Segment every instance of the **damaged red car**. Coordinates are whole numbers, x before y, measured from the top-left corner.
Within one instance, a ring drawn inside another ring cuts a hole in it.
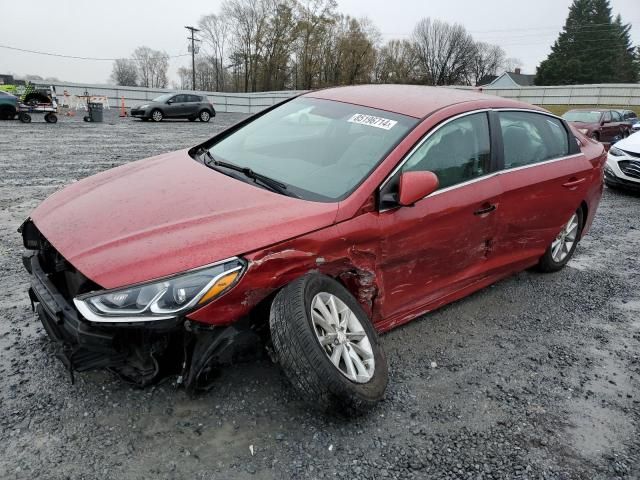
[[[357,410],[372,406],[383,397],[388,377],[387,363],[378,335],[530,266],[549,273],[565,267],[592,222],[603,190],[604,149],[549,112],[530,105],[473,92],[426,87],[381,85],[337,88],[307,93],[260,112],[195,147],[127,164],[74,183],[43,201],[20,228],[25,246],[24,265],[31,275],[30,297],[49,336],[57,343],[57,354],[71,372],[108,368],[141,387],[169,374],[190,390],[211,387],[215,371],[265,345],[300,394],[317,406]]]

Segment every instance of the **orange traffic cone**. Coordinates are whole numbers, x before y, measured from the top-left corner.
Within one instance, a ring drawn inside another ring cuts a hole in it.
[[[126,117],[127,115],[127,113],[125,109],[125,102],[124,97],[121,97],[121,102],[120,117]]]

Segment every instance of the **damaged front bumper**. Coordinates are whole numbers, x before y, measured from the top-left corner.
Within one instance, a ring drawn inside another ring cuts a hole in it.
[[[182,316],[150,322],[137,322],[110,324],[91,322],[84,318],[56,286],[42,266],[37,250],[24,252],[23,264],[31,276],[29,294],[32,304],[49,336],[55,343],[57,356],[70,372],[73,382],[73,373],[99,369],[110,369],[126,380],[139,386],[145,386],[169,375],[177,375],[177,382],[191,391],[210,388],[210,382],[217,367],[242,359],[255,353],[260,342],[260,334],[246,318],[229,327],[214,327],[191,321]]]

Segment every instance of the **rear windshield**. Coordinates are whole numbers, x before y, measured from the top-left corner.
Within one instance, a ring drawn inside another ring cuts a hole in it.
[[[215,159],[250,168],[255,172],[268,176],[283,183],[301,198],[320,201],[334,201],[346,198],[375,168],[397,144],[419,121],[414,118],[352,104],[302,97],[288,102],[258,118],[220,141],[211,148],[210,152]]]
[[[571,122],[592,123],[598,122],[603,112],[597,111],[568,111],[561,117],[564,119]]]

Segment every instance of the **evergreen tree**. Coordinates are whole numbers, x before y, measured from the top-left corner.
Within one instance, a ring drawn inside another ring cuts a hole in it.
[[[536,85],[590,84],[597,83],[634,83],[638,81],[640,67],[635,49],[631,42],[630,33],[631,25],[623,23],[619,14],[613,21],[609,0],[575,0],[570,8],[568,17],[562,31],[553,46],[550,55],[538,67],[535,81]]]

